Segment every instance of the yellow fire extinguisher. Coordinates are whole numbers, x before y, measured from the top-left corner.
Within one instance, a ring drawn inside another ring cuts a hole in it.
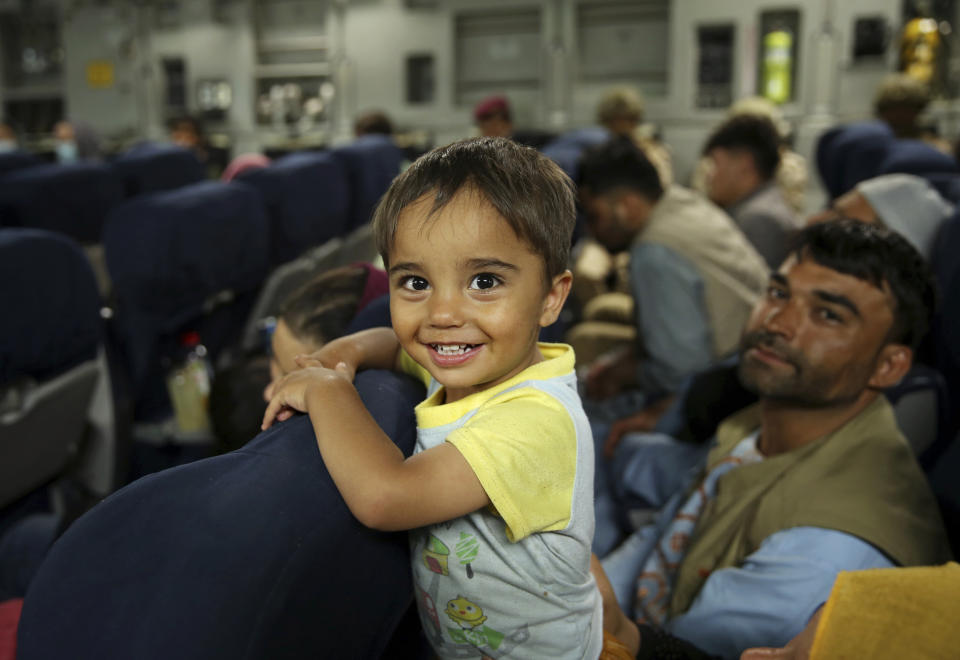
[[[791,98],[792,86],[791,70],[792,66],[792,57],[793,35],[786,30],[776,29],[764,35],[762,95],[772,102],[778,104],[783,104]]]

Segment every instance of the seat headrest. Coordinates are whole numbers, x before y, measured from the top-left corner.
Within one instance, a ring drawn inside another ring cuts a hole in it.
[[[102,339],[100,300],[91,266],[78,246],[67,237],[47,231],[32,229],[0,229],[0,307],[3,311],[3,321],[0,325],[0,384],[5,384],[24,376],[44,381],[84,361],[94,358]]]
[[[195,308],[200,311],[207,300],[224,290],[230,290],[238,294],[255,290],[263,282],[268,272],[269,225],[260,195],[250,187],[237,183],[203,182],[171,191],[138,197],[123,203],[108,218],[103,240],[106,260],[116,295],[122,306],[151,311],[156,314],[174,314]]]
[[[82,243],[98,243],[107,214],[122,201],[122,190],[120,182],[111,168],[106,164],[90,162],[79,162],[67,164],[48,164],[17,170],[6,175],[0,188],[0,224],[7,226],[33,227],[63,233]]]

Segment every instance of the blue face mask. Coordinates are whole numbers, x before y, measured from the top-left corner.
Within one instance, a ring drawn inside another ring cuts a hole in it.
[[[57,143],[56,152],[58,162],[63,163],[70,163],[78,161],[78,152],[76,143],[72,141],[61,141]]]

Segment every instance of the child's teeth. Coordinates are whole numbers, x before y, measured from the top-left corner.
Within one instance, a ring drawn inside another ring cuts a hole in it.
[[[469,349],[469,345],[437,345],[436,348],[437,352],[443,354],[450,355],[462,353]]]

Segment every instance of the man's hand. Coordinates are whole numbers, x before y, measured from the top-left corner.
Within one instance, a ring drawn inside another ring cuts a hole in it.
[[[753,648],[745,650],[741,656],[741,660],[808,660],[813,644],[823,607],[821,606],[810,619],[806,627],[783,648]]]
[[[261,428],[266,431],[276,420],[282,422],[289,418],[296,412],[308,412],[310,394],[317,388],[346,385],[352,388],[353,372],[346,363],[340,362],[333,369],[317,366],[309,366],[293,372],[270,384],[264,393],[269,399],[269,403],[265,411]]]
[[[663,398],[654,403],[635,415],[618,420],[611,427],[604,444],[604,454],[607,458],[611,458],[624,435],[631,432],[649,432],[653,430],[664,413],[675,400],[675,396],[671,395]]]

